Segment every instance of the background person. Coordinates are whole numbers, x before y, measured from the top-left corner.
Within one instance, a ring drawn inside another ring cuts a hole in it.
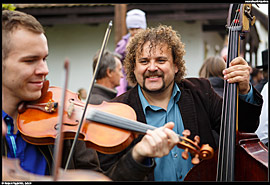
[[[260,70],[256,68],[252,68],[252,71],[250,75],[251,75],[251,79],[250,81],[255,88],[256,86],[256,85],[260,83],[260,81],[264,78],[263,75],[263,71]]]
[[[267,49],[263,51],[262,52],[262,65],[260,66],[255,67],[259,69],[261,69],[262,67],[263,71],[263,79],[254,87],[260,92],[261,92],[264,86],[268,81],[268,66],[269,62],[268,55],[268,49]]]
[[[223,73],[222,73],[226,66],[224,59],[218,56],[214,56],[212,57],[208,57],[204,62],[199,71],[199,77],[207,78],[210,82],[215,91],[222,97],[223,97],[224,85]]]
[[[110,51],[106,50],[103,54],[103,55],[100,62],[99,68],[97,72],[96,79],[96,81],[93,87],[89,102],[91,104],[100,104],[104,101],[107,101],[116,97],[117,93],[116,87],[120,85],[120,79],[123,78],[122,69],[122,64],[119,58],[119,55],[115,53],[111,53]],[[97,52],[93,59],[93,71],[94,71],[96,67],[99,54],[99,52]]]
[[[78,95],[81,100],[81,101],[85,102],[85,101],[87,97],[87,93],[86,89],[82,88],[81,87],[78,91]]]
[[[263,88],[262,92],[261,93],[263,97],[264,102],[262,107],[262,111],[260,117],[260,123],[258,128],[255,132],[261,141],[263,143],[268,147],[269,138],[268,134],[269,126],[268,121],[269,116],[268,115],[269,111],[268,106],[269,101],[268,96],[269,96],[268,91],[269,86],[268,81]]]
[[[126,15],[126,25],[128,30],[128,34],[125,35],[117,44],[116,49],[115,47],[115,52],[121,55],[121,59],[122,63],[126,55],[126,49],[130,41],[136,34],[137,33],[142,30],[145,30],[147,26],[145,12],[141,11],[143,10],[135,9],[131,9],[133,10],[128,11]],[[125,92],[132,86],[135,86],[126,80],[126,74],[124,69],[124,67],[122,71],[124,76],[120,81],[120,85],[121,86],[117,87],[117,92],[118,90],[117,96]]]

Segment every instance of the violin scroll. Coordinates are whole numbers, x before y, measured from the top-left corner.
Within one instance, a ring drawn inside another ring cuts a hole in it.
[[[182,153],[182,158],[186,160],[187,158],[188,160],[188,152],[195,156],[193,157],[192,161],[192,164],[198,164],[200,161],[200,159],[203,160],[209,159],[213,157],[214,153],[214,151],[212,147],[211,148],[209,144],[205,144],[201,146],[203,147],[199,147],[200,138],[199,136],[195,136],[193,141],[187,138],[189,135],[190,137],[190,132],[189,130],[185,130],[182,132],[183,136],[181,138],[180,136],[180,141],[177,146],[180,148],[184,149],[184,151]]]

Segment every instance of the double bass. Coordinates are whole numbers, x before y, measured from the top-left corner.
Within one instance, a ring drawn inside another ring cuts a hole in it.
[[[268,181],[268,149],[259,139],[255,133],[245,133],[238,131],[238,88],[236,83],[230,84],[225,81],[221,123],[219,146],[212,159],[202,162],[191,169],[185,178],[186,181],[221,181],[225,182],[240,181]],[[251,16],[251,4],[231,4],[228,18],[229,40],[228,46],[227,69],[229,66],[229,62],[231,61],[239,55],[240,38],[243,38],[243,34],[249,30],[249,19],[251,19],[251,24],[253,25],[255,20],[255,16]]]

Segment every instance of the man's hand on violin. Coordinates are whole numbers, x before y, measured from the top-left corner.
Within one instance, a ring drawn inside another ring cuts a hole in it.
[[[179,139],[177,135],[172,129],[174,126],[174,122],[170,122],[161,127],[154,130],[148,130],[146,134],[140,142],[135,145],[132,151],[132,155],[134,159],[138,162],[142,162],[145,157],[162,157],[169,154],[170,150],[178,143],[179,143]]]
[[[237,81],[239,88],[239,93],[244,95],[248,93],[250,89],[249,80],[250,82],[250,74],[251,68],[245,60],[241,57],[237,57],[231,61],[229,68],[223,70],[224,78],[226,80],[230,83],[236,83]]]

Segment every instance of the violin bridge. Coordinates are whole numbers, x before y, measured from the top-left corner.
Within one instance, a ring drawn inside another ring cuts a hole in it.
[[[74,110],[74,104],[75,103],[71,102],[68,108],[68,109],[67,113],[69,118],[71,118],[71,116]]]

